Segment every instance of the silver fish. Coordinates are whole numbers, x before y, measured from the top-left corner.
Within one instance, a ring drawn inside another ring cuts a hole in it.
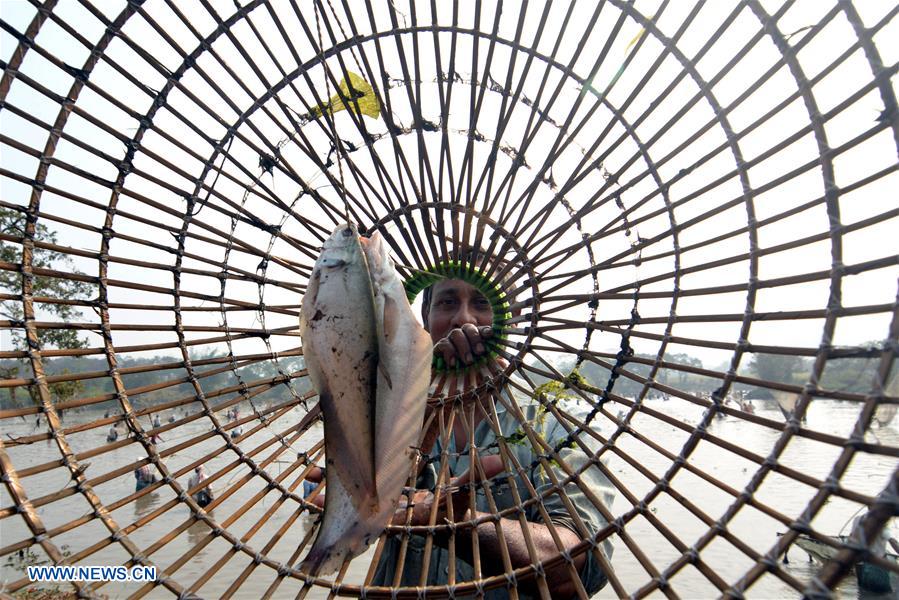
[[[388,249],[379,233],[375,232],[364,246],[374,289],[376,327],[379,352],[377,375],[375,419],[375,475],[380,504],[377,517],[384,527],[389,521],[397,506],[402,489],[411,472],[419,436],[422,428],[430,381],[433,346],[430,336],[419,323],[410,307],[402,281],[388,255]]]
[[[375,478],[374,447],[375,415],[374,389],[378,356],[373,292],[365,258],[356,228],[348,224],[337,228],[325,243],[321,254],[314,266],[302,304],[300,323],[304,360],[312,383],[319,394],[324,421],[326,467],[325,510],[316,539],[300,568],[311,575],[328,574],[337,570],[345,560],[358,555],[378,536],[386,523],[374,524],[374,517],[380,512]]]

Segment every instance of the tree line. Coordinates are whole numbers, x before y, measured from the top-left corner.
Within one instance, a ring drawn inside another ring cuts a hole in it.
[[[279,358],[278,363],[268,360],[249,365],[233,368],[227,358],[222,362],[194,367],[194,372],[205,394],[243,383],[248,384],[256,380],[278,377],[279,366],[282,373],[290,375],[303,368],[302,357]],[[179,357],[157,356],[139,358],[119,357],[118,366],[120,370],[145,367],[149,369],[120,375],[126,390],[136,390],[186,378],[187,374]],[[49,384],[49,389],[54,402],[65,402],[73,399],[101,397],[115,392],[112,378],[105,374],[98,377]],[[62,357],[43,360],[46,376],[96,372],[105,373],[109,371],[105,357]],[[188,381],[145,392],[129,394],[129,401],[138,409],[195,396],[194,386]],[[36,402],[36,386],[0,389],[0,409],[20,408],[32,405]],[[271,402],[290,399],[292,393],[286,384],[279,384],[269,391],[259,395],[260,401]],[[4,372],[14,371],[24,378],[30,378],[31,370],[26,361],[0,361],[0,369]],[[308,381],[302,377],[291,382],[294,392],[301,394],[311,389]],[[92,405],[99,409],[116,409],[120,404],[115,398]],[[224,357],[211,352],[192,356],[192,362]],[[168,363],[179,365],[172,368],[157,368]]]
[[[848,356],[828,360],[818,386],[825,390],[865,394],[871,393],[882,353],[882,343],[871,342],[851,351],[842,352]],[[757,353],[744,358],[739,374],[769,382],[805,385],[812,371],[814,359],[809,357]],[[700,359],[685,353],[665,354],[661,362],[670,363],[669,367],[659,366],[652,379],[665,386],[696,395],[708,395],[720,387],[722,379],[690,371],[705,367]],[[592,386],[604,390],[613,373],[610,369],[585,359],[577,372]],[[636,354],[621,365],[620,370],[643,379],[649,378],[657,356],[648,354]],[[642,393],[644,385],[640,380],[622,374],[614,380],[612,393],[625,397],[635,397]],[[765,387],[736,382],[729,388],[733,392],[743,393],[758,399],[773,399],[773,395]],[[559,362],[555,367],[564,377],[572,372],[576,361],[572,359]],[[551,379],[537,375],[534,379],[536,385],[542,385]],[[726,371],[727,365],[714,367],[715,372]],[[895,365],[891,377],[895,385],[897,377]],[[656,390],[649,390],[649,397],[660,395]]]

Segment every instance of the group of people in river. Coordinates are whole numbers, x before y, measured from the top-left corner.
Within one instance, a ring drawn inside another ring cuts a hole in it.
[[[121,434],[119,428],[119,421],[114,421],[107,432],[106,441],[109,443],[117,441]],[[152,418],[151,425],[152,430],[160,429],[163,425],[160,413],[155,413]],[[164,440],[158,431],[152,431],[149,441],[153,446]],[[168,416],[167,423],[171,424],[175,422],[177,418],[174,411]],[[111,411],[107,410],[104,414],[104,419],[109,419],[112,415]],[[132,435],[128,434],[129,438]],[[186,410],[184,414],[186,417]]]
[[[204,508],[210,504],[214,499],[214,494],[210,485],[204,483],[208,478],[203,464],[200,464],[194,468],[194,471],[188,480],[187,486],[188,490],[192,490],[191,497],[200,507]],[[159,481],[149,462],[143,462],[143,457],[138,457],[138,466],[134,468],[135,486],[135,492],[139,492],[148,486]]]

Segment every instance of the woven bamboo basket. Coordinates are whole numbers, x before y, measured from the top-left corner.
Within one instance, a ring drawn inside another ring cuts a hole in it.
[[[888,2],[481,1],[213,0],[24,0],[0,6],[0,173],[2,345],[0,352],[0,595],[27,598],[72,597],[552,597],[562,576],[576,597],[835,597],[854,593],[865,567],[896,583],[899,567],[883,549],[899,513],[899,436],[897,370],[899,250],[899,125],[895,92],[899,6]],[[298,568],[319,528],[321,510],[302,485],[315,465],[324,465],[322,423],[303,418],[318,400],[305,369],[297,319],[312,266],[330,230],[347,221],[384,236],[417,307],[430,273],[469,279],[490,296],[495,318],[489,358],[464,371],[435,365],[416,467],[433,466],[435,494],[448,492],[459,459],[472,467],[471,489],[486,507],[454,522],[435,517],[429,526],[389,525],[370,549],[332,575],[311,577]],[[149,581],[33,582],[27,566],[114,565],[157,568]],[[378,578],[378,567],[392,546],[401,566],[420,547],[421,573]],[[213,503],[201,507],[190,475],[204,465]],[[467,432],[486,442],[456,449],[449,437],[458,424]],[[473,528],[495,537],[497,553],[482,556]],[[527,560],[514,562],[508,533],[519,528]],[[583,564],[595,565],[602,585],[584,575]],[[502,466],[487,475],[482,460],[488,456]],[[548,550],[529,532],[539,524]]]

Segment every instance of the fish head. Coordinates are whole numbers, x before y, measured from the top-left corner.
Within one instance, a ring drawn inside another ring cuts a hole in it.
[[[321,253],[315,264],[314,270],[339,268],[351,263],[358,262],[362,254],[362,245],[360,241],[357,227],[349,222],[337,227],[325,242]]]
[[[375,231],[367,240],[363,240],[363,247],[370,271],[374,279],[378,280],[391,274],[393,270],[393,264],[389,256],[389,248],[378,231]]]

